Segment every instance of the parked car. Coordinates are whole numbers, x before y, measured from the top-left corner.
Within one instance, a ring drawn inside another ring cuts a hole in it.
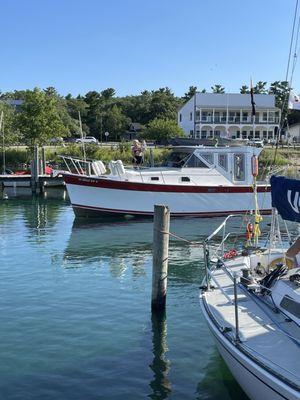
[[[92,143],[97,144],[99,143],[97,139],[95,137],[91,136],[86,136],[86,137],[82,139],[80,138],[76,139],[76,143]]]
[[[76,143],[77,138],[71,137],[65,137],[64,140],[65,143]]]
[[[56,138],[51,138],[50,141],[51,144],[59,144],[63,143],[63,138],[61,137],[54,137]]]
[[[264,147],[264,141],[261,139],[262,140],[258,139],[252,139],[252,141],[251,139],[249,143],[251,146],[260,147],[262,147],[260,148]]]

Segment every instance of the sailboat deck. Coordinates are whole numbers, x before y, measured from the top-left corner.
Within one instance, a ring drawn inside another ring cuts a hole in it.
[[[255,296],[239,285],[237,290],[238,294],[238,312],[239,324],[240,348],[250,354],[252,358],[272,371],[300,388],[300,359],[299,354],[300,342],[299,329],[297,325],[289,320],[282,313],[276,313]],[[219,326],[219,328],[231,328],[228,334],[233,340],[235,333],[235,307],[226,297],[218,287],[205,293],[205,299],[210,312]],[[230,276],[222,269],[216,269],[213,273],[213,277],[229,298],[233,301],[234,297],[234,291],[233,282]],[[242,269],[248,266],[239,259],[230,262],[230,269],[232,273],[240,272]],[[213,281],[212,286],[216,286]]]

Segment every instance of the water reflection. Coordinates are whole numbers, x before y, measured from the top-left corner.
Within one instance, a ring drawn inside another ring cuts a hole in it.
[[[150,387],[152,391],[148,396],[150,398],[154,400],[161,400],[166,399],[171,392],[171,384],[168,378],[168,374],[170,369],[170,361],[166,358],[166,354],[168,350],[167,341],[167,328],[166,315],[165,311],[157,311],[152,313],[151,317],[152,327],[152,344],[153,360],[150,367],[153,372],[153,378],[150,383]]]
[[[241,400],[239,399],[247,400],[248,398],[242,389],[234,378],[227,366],[215,348],[210,357],[209,362],[204,368],[205,373],[203,379],[198,383],[196,393],[197,391],[197,400],[201,400],[206,398],[210,398],[216,400]],[[222,381],[224,386],[218,387],[213,383],[217,381]]]

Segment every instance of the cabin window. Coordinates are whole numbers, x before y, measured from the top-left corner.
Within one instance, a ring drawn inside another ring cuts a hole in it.
[[[238,181],[244,181],[245,179],[245,161],[244,154],[234,154],[234,179]]]
[[[208,166],[196,156],[193,154],[187,161],[184,167],[193,168],[208,168]]]
[[[228,171],[228,158],[227,154],[218,154],[218,165],[226,171]]]
[[[200,156],[206,161],[210,164],[213,164],[213,154],[211,153],[201,153]]]
[[[190,182],[190,178],[188,177],[181,177],[181,181],[184,182]]]
[[[170,167],[180,168],[183,167],[188,158],[190,157],[191,153],[182,152],[178,151],[177,152],[173,151],[169,156],[166,162],[165,161],[165,166]]]
[[[280,304],[281,307],[288,312],[298,318],[300,318],[300,304],[292,298],[288,296],[284,296]]]
[[[159,177],[151,177],[151,181],[159,181]]]

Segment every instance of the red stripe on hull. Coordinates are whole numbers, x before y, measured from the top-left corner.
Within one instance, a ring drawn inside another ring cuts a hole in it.
[[[84,217],[100,215],[98,216],[117,215],[125,215],[148,216],[153,216],[154,212],[146,212],[130,210],[111,209],[86,206],[76,204],[72,204],[73,209],[76,216],[86,216]],[[210,212],[191,212],[177,213],[171,212],[171,216],[176,217],[192,216],[197,217],[212,217],[223,216],[231,214],[245,214],[249,212],[249,210],[240,210],[236,211],[232,211]],[[264,210],[260,210],[260,214],[271,214],[271,210],[266,209]]]
[[[158,184],[123,181],[117,181],[106,178],[93,178],[74,175],[64,175],[64,179],[67,184],[77,185],[82,186],[97,187],[109,189],[113,189],[135,191],[167,192],[184,193],[253,193],[253,186],[196,186],[180,185]],[[265,186],[257,186],[257,192],[270,192],[270,185]]]

